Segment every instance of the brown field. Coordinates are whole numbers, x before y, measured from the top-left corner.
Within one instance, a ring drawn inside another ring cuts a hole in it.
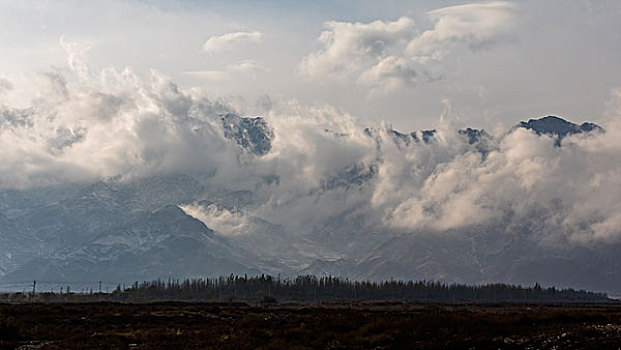
[[[303,305],[255,306],[239,303],[192,303],[170,302],[132,304],[100,302],[94,303],[0,304],[0,349],[292,349],[577,349],[619,349],[621,345],[621,306],[615,303],[597,304],[543,305],[491,304],[484,305],[458,304],[408,303]]]

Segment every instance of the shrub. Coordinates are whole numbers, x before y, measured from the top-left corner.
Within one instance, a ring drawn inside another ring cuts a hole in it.
[[[0,309],[0,340],[14,340],[19,339],[19,327],[17,323],[13,318],[4,316],[4,315]]]

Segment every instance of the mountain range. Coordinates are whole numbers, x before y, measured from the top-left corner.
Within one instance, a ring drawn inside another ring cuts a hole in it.
[[[450,194],[437,202],[409,203],[407,197],[396,202],[389,216],[376,204],[382,177],[391,172],[405,172],[408,180],[395,185],[392,191],[411,190],[414,195],[437,197],[444,187],[431,185],[452,173],[437,170],[458,162],[475,162],[479,169],[492,165],[504,143],[522,137],[533,137],[551,152],[570,152],[573,143],[607,133],[602,127],[592,123],[575,124],[554,115],[519,123],[502,135],[494,136],[482,129],[456,129],[449,139],[447,131],[434,129],[403,133],[386,126],[363,129],[360,137],[376,146],[356,162],[339,164],[322,173],[310,190],[295,193],[286,189],[281,172],[292,171],[280,166],[267,167],[250,181],[233,186],[216,181],[213,174],[199,171],[167,172],[128,178],[116,176],[106,178],[0,190],[0,289],[25,288],[34,280],[53,287],[66,284],[87,285],[102,281],[110,285],[162,278],[202,277],[235,274],[268,274],[290,276],[301,274],[332,275],[360,279],[419,279],[466,283],[508,282],[518,284],[540,284],[621,292],[621,244],[614,241],[594,241],[584,244],[565,239],[553,240],[553,225],[555,205],[563,206],[552,192],[550,202],[539,203],[536,198],[527,206],[512,206],[510,198],[498,205],[487,204],[485,194],[477,195],[477,204],[486,220],[477,219],[479,214],[448,205],[439,208],[437,203],[452,203]],[[228,113],[218,115],[221,135],[236,149],[237,162],[251,168],[257,159],[268,163],[279,151],[274,144],[279,136],[264,117],[251,118]],[[339,145],[339,139],[353,136],[327,129],[316,131]],[[411,217],[417,212],[425,218],[438,218],[432,224],[422,224]],[[392,162],[404,168],[388,167],[389,158],[397,155],[405,160]],[[456,174],[448,183],[458,184],[465,175]],[[452,142],[451,153],[438,145]],[[392,224],[412,219],[413,225]],[[450,224],[458,216],[460,224]]]

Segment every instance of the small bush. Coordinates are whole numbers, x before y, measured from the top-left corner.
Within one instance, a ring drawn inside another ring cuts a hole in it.
[[[19,339],[19,327],[17,323],[13,318],[4,316],[0,309],[0,340],[14,340]]]

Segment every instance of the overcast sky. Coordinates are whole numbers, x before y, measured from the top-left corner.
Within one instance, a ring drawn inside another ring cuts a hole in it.
[[[491,128],[549,114],[559,115],[578,122],[599,119],[612,90],[621,84],[621,1],[498,1],[494,2],[369,0],[301,1],[270,0],[266,1],[0,1],[0,91],[12,105],[28,104],[28,85],[44,72],[66,69],[68,65],[91,72],[108,67],[122,70],[126,67],[145,77],[152,68],[170,77],[183,88],[199,87],[214,98],[224,97],[237,101],[242,114],[261,115],[269,106],[269,100],[295,99],[304,104],[328,104],[368,121],[390,120],[397,129],[430,128],[443,113],[458,124]]]

